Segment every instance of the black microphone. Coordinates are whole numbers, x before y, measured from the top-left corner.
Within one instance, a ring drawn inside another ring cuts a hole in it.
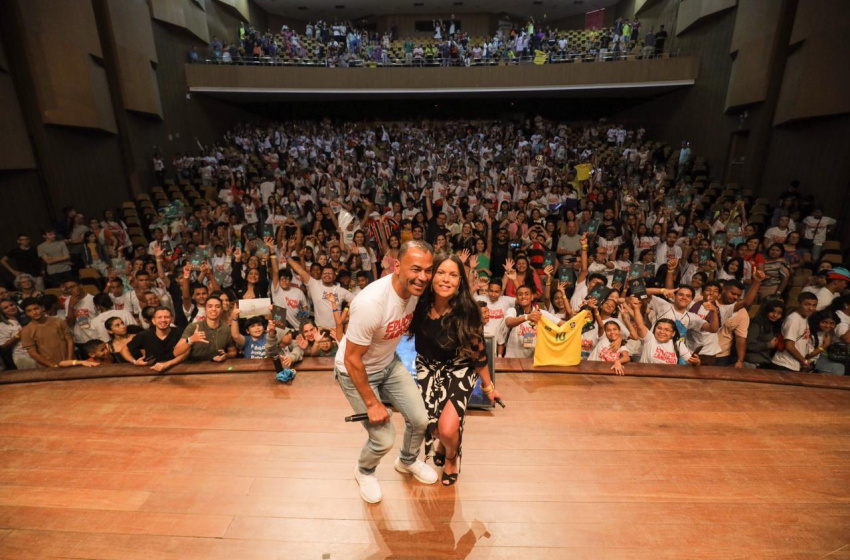
[[[368,413],[361,413],[348,416],[344,418],[345,422],[355,422],[368,421]],[[388,418],[392,416],[392,409],[387,409]]]
[[[495,398],[494,402],[499,405],[503,408],[507,407],[506,406],[503,401],[499,398]]]

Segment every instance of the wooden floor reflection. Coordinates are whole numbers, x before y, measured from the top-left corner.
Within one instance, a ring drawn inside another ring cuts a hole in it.
[[[504,372],[497,378],[508,409],[468,414],[461,479],[455,488],[421,485],[393,471],[390,454],[377,470],[386,499],[371,506],[360,501],[352,471],[365,434],[361,426],[342,422],[350,409],[329,372],[305,371],[289,386],[276,383],[268,372],[91,379],[0,386],[0,558],[18,560],[57,558],[112,560],[489,559],[624,559],[633,560],[759,558],[782,559],[850,558],[850,391],[716,380]],[[392,417],[400,436],[403,419]]]

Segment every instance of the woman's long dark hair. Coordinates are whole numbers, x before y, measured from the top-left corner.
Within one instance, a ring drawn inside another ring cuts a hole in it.
[[[449,343],[453,345],[457,342],[459,355],[470,356],[481,341],[483,329],[480,308],[472,297],[466,273],[466,268],[459,258],[453,254],[440,253],[434,257],[433,270],[436,272],[444,261],[450,260],[456,264],[459,270],[460,280],[457,293],[449,301],[451,311],[441,319],[441,327],[448,336]],[[422,336],[425,322],[428,318],[434,299],[433,284],[431,283],[420,298],[415,309],[409,332],[409,337]]]
[[[772,332],[775,336],[781,333],[782,317],[779,321],[771,322],[767,315],[772,311],[778,308],[782,310],[784,316],[785,304],[783,300],[777,298],[773,298],[763,302],[756,316],[753,320],[753,326],[760,328],[762,333]]]

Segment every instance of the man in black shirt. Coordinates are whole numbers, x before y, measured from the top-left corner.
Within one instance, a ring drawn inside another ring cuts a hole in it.
[[[36,248],[32,246],[29,236],[24,234],[20,234],[17,239],[18,247],[10,251],[0,262],[11,274],[17,278],[22,272],[31,275],[35,282],[35,288],[40,291],[44,291],[44,285],[42,277],[42,264],[37,252]]]
[[[665,43],[667,39],[668,34],[663,25],[661,25],[659,30],[655,36],[655,50],[656,54],[661,54],[664,50]]]
[[[438,235],[442,233],[448,237],[449,230],[445,226],[447,219],[445,212],[439,212],[427,222],[427,228],[425,234],[425,240],[432,245],[434,244]]]
[[[493,279],[501,279],[506,261],[511,256],[511,249],[508,236],[508,232],[506,228],[499,228],[496,234],[491,251],[491,257],[490,268]]]
[[[186,360],[190,354],[187,352],[175,358],[173,353],[176,345],[180,338],[180,332],[172,326],[172,311],[164,306],[156,309],[153,318],[151,328],[135,336],[121,352],[122,357],[127,361],[139,367],[150,366],[152,370],[162,373],[173,366]],[[136,356],[141,356],[137,360]]]

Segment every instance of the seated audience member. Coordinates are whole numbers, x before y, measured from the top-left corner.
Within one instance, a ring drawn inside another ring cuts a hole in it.
[[[23,309],[30,321],[21,331],[21,345],[28,352],[30,357],[42,367],[65,367],[78,365],[74,357],[74,338],[65,320],[47,316],[41,302],[35,299],[29,299],[22,302]]]
[[[227,358],[236,358],[237,350],[231,332],[230,325],[221,321],[222,308],[222,300],[211,296],[206,298],[204,305],[204,320],[190,323],[183,332],[181,337],[174,350],[174,357],[189,353],[188,360],[194,362],[211,360],[217,362],[224,362]]]
[[[273,359],[279,360],[282,367],[287,368],[302,360],[304,354],[304,350],[301,345],[294,341],[292,335],[292,331],[283,324],[275,321],[269,321],[267,336],[267,356]]]
[[[122,358],[127,362],[139,367],[148,366],[153,370],[161,373],[186,360],[190,356],[188,351],[175,357],[174,350],[180,338],[180,333],[172,324],[173,316],[171,310],[165,307],[160,307],[155,309],[151,319],[152,327],[136,335],[121,351]]]
[[[631,358],[629,351],[626,347],[620,321],[611,319],[603,324],[604,336],[600,337],[587,359],[591,361],[604,361],[612,364],[611,370],[620,376],[625,374],[624,364],[629,362]],[[627,325],[629,330],[633,332],[634,338],[638,338],[638,334],[631,321],[631,305],[624,300],[620,306],[620,316]]]
[[[69,296],[65,302],[65,320],[73,335],[75,344],[82,350],[82,346],[90,340],[97,339],[97,332],[92,326],[92,321],[98,316],[98,311],[95,305],[93,296],[85,291],[82,285],[74,280],[69,280],[63,283],[63,289]]]
[[[10,299],[1,299],[0,304],[0,350],[4,355],[4,360],[11,359],[11,364],[6,364],[8,369],[15,368],[20,370],[38,368],[39,364],[32,358],[22,344],[22,328],[21,321],[26,322],[26,318],[21,314],[16,302]]]
[[[784,319],[781,330],[782,340],[782,347],[778,348],[772,359],[772,366],[776,369],[798,372],[811,370],[813,365],[812,360],[814,347],[808,320],[815,313],[818,300],[817,296],[808,292],[801,292],[797,299],[798,308]]]
[[[693,354],[680,337],[680,329],[671,318],[660,318],[656,320],[651,331],[646,328],[639,302],[636,298],[632,298],[630,302],[632,306],[636,332],[643,344],[640,362],[653,364],[688,365],[699,365],[700,361],[698,354]]]
[[[320,329],[318,337],[309,348],[308,353],[309,357],[332,357],[336,355],[336,351],[338,347],[334,332],[326,329]]]
[[[98,340],[107,341],[111,338],[107,327],[107,323],[110,319],[117,318],[121,319],[125,326],[136,325],[136,321],[133,315],[128,311],[114,309],[114,304],[111,295],[104,293],[94,296],[93,301],[98,313],[91,321],[91,327],[94,331]]]
[[[83,345],[83,351],[88,361],[92,361],[101,364],[110,364],[115,363],[114,356],[106,342],[96,339],[94,339],[87,342]]]
[[[106,343],[109,350],[113,355],[115,362],[122,362],[121,352],[132,340],[139,332],[144,332],[144,329],[135,325],[128,325],[119,317],[113,317],[105,322],[105,329],[109,336]]]
[[[830,306],[836,298],[846,291],[850,280],[850,271],[842,267],[835,267],[827,275],[827,281],[825,286],[814,292],[817,297],[817,311],[820,311]]]
[[[844,364],[830,360],[828,356],[828,350],[835,341],[836,336],[835,332],[836,326],[840,323],[840,319],[835,311],[827,309],[814,313],[808,320],[814,348],[812,355],[814,366],[813,371],[817,373],[826,373],[836,375],[844,375],[846,370]]]
[[[756,317],[752,320],[748,329],[746,351],[744,364],[746,367],[757,368],[769,367],[772,361],[773,354],[779,344],[779,337],[781,333],[783,316],[785,311],[784,301],[777,299],[771,299],[762,303]]]
[[[243,354],[246,359],[265,359],[267,356],[267,335],[265,328],[267,320],[260,316],[248,318],[245,322],[245,330],[248,336],[243,336],[240,332],[238,318],[239,311],[237,307],[232,313],[230,323],[231,331],[231,335],[237,347],[242,350]]]

